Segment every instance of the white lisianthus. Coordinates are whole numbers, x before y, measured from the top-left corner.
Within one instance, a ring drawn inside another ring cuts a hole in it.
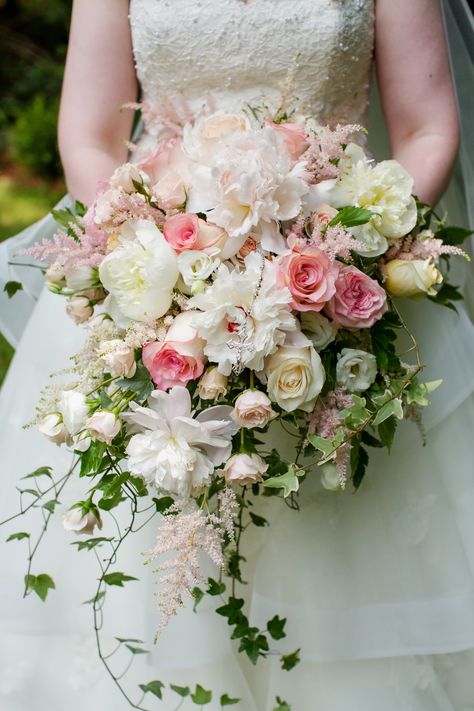
[[[154,391],[149,398],[148,407],[143,407],[131,402],[131,412],[124,414],[124,418],[140,428],[142,432],[132,436],[127,447],[128,465],[132,473],[141,477],[148,483],[153,483],[160,490],[183,497],[199,492],[202,487],[210,483],[212,474],[216,468],[229,458],[232,448],[231,440],[237,429],[230,417],[231,408],[227,406],[214,406],[202,412],[194,418],[191,409],[191,396],[184,386],[174,386],[168,393],[161,391]]]
[[[238,358],[236,345],[243,343],[245,347],[242,351],[241,362],[244,366],[258,371],[263,368],[264,358],[275,351],[284,341],[288,332],[296,329],[296,320],[290,309],[291,295],[288,289],[277,285],[276,266],[268,260],[264,260],[262,281],[259,288],[262,268],[262,256],[252,251],[245,259],[246,271],[231,270],[226,264],[221,264],[211,285],[201,293],[191,298],[188,307],[198,309],[203,312],[196,315],[195,324],[199,334],[206,342],[204,352],[210,361],[218,364],[219,371],[225,375],[229,375]]]
[[[178,268],[185,285],[188,287],[192,287],[196,281],[205,281],[218,267],[221,263],[219,257],[220,249],[210,248],[208,252],[196,250],[187,250],[178,255],[177,261],[178,263]]]
[[[311,344],[301,333],[297,335],[301,338],[295,339],[289,338],[286,344],[278,349],[265,363],[265,375],[267,379],[267,389],[269,397],[285,411],[290,412],[300,408],[308,413],[312,410],[325,382],[325,372],[320,357]]]
[[[337,333],[337,326],[323,315],[321,313],[313,311],[305,311],[300,313],[301,327],[302,331],[310,340],[317,352],[324,350],[330,343],[334,341]]]
[[[131,225],[135,234],[135,240],[124,239],[119,246],[102,261],[99,271],[102,283],[109,292],[106,302],[107,311],[114,317],[116,310],[126,318],[138,321],[146,321],[159,318],[167,312],[171,305],[173,288],[179,276],[176,255],[154,223],[142,220]]]
[[[338,356],[338,361],[336,367],[336,377],[338,384],[345,388],[350,392],[362,392],[368,389],[374,383],[377,373],[377,363],[374,355],[362,350],[348,348],[344,348]]]
[[[91,437],[94,439],[110,444],[116,435],[120,432],[121,426],[120,420],[113,412],[107,411],[96,411],[86,420],[85,425]]]
[[[281,250],[283,241],[278,233],[278,221],[291,219],[297,216],[301,210],[303,197],[308,191],[308,186],[304,178],[305,162],[301,161],[294,164],[286,147],[284,138],[269,126],[261,128],[233,132],[225,140],[216,144],[209,156],[207,166],[201,162],[196,164],[191,187],[188,196],[187,209],[194,212],[208,212],[212,222],[224,228],[231,238],[246,236],[258,225],[262,226],[262,247]],[[186,135],[182,143],[186,151],[187,141]]]
[[[336,207],[352,205],[368,209],[374,214],[370,223],[381,235],[389,240],[397,239],[407,234],[414,228],[417,218],[416,202],[412,194],[413,188],[413,179],[405,169],[395,160],[388,160],[375,164],[366,158],[359,146],[350,145],[346,151],[349,158],[345,170],[330,192],[330,203]]]
[[[71,437],[77,435],[84,425],[89,413],[89,407],[83,394],[75,390],[66,390],[62,391],[59,403],[59,410],[62,416],[64,424]]]
[[[394,296],[412,297],[437,294],[434,285],[442,283],[443,277],[441,273],[430,258],[423,260],[407,260],[395,259],[387,262],[385,266],[386,272],[386,279],[384,285],[388,292]]]
[[[58,413],[51,413],[41,418],[37,425],[38,431],[52,441],[59,445],[61,444],[70,442],[70,438],[69,433],[63,422],[62,416]]]
[[[111,375],[128,378],[132,378],[136,371],[136,366],[134,349],[127,345],[123,340],[117,339],[105,341],[101,344],[99,351],[101,361],[104,366]]]

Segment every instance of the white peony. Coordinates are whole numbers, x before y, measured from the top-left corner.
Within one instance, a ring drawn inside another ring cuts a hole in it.
[[[278,221],[291,219],[297,216],[301,210],[303,197],[308,191],[308,186],[304,179],[305,161],[294,164],[284,142],[284,138],[268,126],[263,128],[234,131],[215,144],[208,156],[208,164],[196,163],[191,187],[188,196],[187,209],[194,212],[207,212],[212,222],[223,227],[232,239],[245,236],[259,224],[262,231],[262,246],[266,249],[281,252],[285,245],[278,229]],[[187,148],[189,142],[185,134],[183,142],[184,150],[194,153]]]
[[[386,237],[378,231],[371,220],[368,224],[350,228],[350,231],[354,237],[356,239],[362,243],[363,247],[353,249],[354,252],[364,257],[375,257],[384,254],[388,248],[388,241]]]
[[[338,384],[344,387],[350,392],[361,392],[367,390],[375,380],[377,373],[377,364],[375,356],[365,351],[356,349],[344,348],[338,356],[338,360],[336,368],[336,377]]]
[[[303,332],[310,340],[317,352],[324,350],[330,343],[334,341],[337,333],[337,326],[323,315],[321,313],[313,311],[300,312],[301,328]]]
[[[115,320],[119,316],[139,321],[146,321],[156,319],[164,315],[170,307],[172,299],[172,292],[179,275],[176,255],[154,223],[142,220],[128,226],[133,228],[135,239],[122,239],[121,244],[102,261],[99,272],[102,283],[109,292],[106,302],[106,309]]]
[[[399,238],[409,233],[416,224],[417,216],[416,202],[412,195],[413,187],[413,179],[405,169],[395,160],[386,160],[374,165],[364,154],[361,148],[350,144],[346,152],[348,157],[345,170],[330,192],[330,203],[337,207],[352,205],[368,209],[374,214],[369,224],[384,237],[390,240]],[[365,233],[369,248],[374,239],[370,235],[370,231],[366,228]]]
[[[154,483],[158,489],[180,496],[188,496],[199,491],[204,486],[210,483],[213,471],[230,457],[232,446],[231,439],[237,429],[230,417],[231,408],[227,406],[215,406],[203,411],[196,417],[192,416],[190,394],[185,387],[175,386],[167,393],[160,391],[154,391],[149,398],[148,407],[143,407],[131,402],[131,412],[122,416],[143,431],[132,436],[127,447],[128,465],[132,473],[141,477],[148,483]]]
[[[211,362],[217,363],[219,371],[225,375],[229,375],[234,364],[238,363],[237,344],[243,344],[241,364],[254,370],[262,370],[264,362],[264,358],[274,352],[284,341],[287,333],[296,329],[296,320],[290,309],[291,295],[287,287],[277,287],[276,266],[268,260],[264,260],[262,281],[259,289],[263,257],[253,251],[245,259],[246,271],[232,270],[225,264],[220,265],[213,283],[204,291],[190,299],[189,306],[203,312],[195,316],[195,324],[199,334],[206,342],[204,352]]]

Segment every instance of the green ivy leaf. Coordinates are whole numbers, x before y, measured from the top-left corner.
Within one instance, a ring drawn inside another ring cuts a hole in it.
[[[397,428],[398,422],[396,418],[393,416],[387,419],[378,426],[378,432],[380,439],[387,448],[390,449],[393,443],[395,434]]]
[[[280,659],[281,663],[281,668],[286,671],[290,671],[292,669],[301,661],[299,656],[300,652],[300,649],[295,650],[297,651],[287,655],[282,655]]]
[[[155,504],[158,513],[163,513],[174,503],[174,499],[170,496],[163,496],[165,497],[157,498],[155,497],[152,499]]]
[[[165,685],[159,680],[155,680],[145,684],[140,684],[139,687],[145,694],[150,693],[157,697],[158,699],[162,700],[162,691]]]
[[[430,401],[427,396],[441,385],[443,381],[441,380],[432,381],[425,383],[420,383],[415,380],[406,391],[407,403],[410,404],[414,403],[424,407],[429,405]]]
[[[308,441],[312,444],[314,448],[321,452],[325,458],[329,456],[333,453],[334,449],[334,445],[332,441],[313,434],[308,434]]]
[[[286,635],[284,629],[286,622],[286,618],[281,618],[276,614],[272,619],[267,622],[267,629],[269,633],[274,640],[278,640],[283,639]]]
[[[170,685],[171,690],[183,698],[189,696],[191,692],[189,687],[182,687],[177,685],[171,684]]]
[[[216,596],[224,594],[226,588],[225,583],[217,581],[211,578],[208,578],[208,588],[207,593],[212,596]]]
[[[263,483],[264,488],[270,488],[283,489],[283,494],[285,498],[293,492],[297,492],[299,488],[299,478],[305,474],[305,471],[292,463],[285,474],[267,479]]]
[[[127,643],[125,646],[133,655],[146,654],[150,653],[148,651],[144,649]]]
[[[93,605],[96,604],[105,597],[106,593],[105,591],[102,591],[92,598],[83,602],[84,605],[89,604]]]
[[[53,514],[57,505],[60,504],[60,501],[56,499],[53,499],[43,504],[42,508],[46,510],[51,514]]]
[[[20,282],[11,280],[6,283],[4,287],[4,292],[6,292],[9,299],[10,299],[19,291],[23,290],[23,286]]]
[[[249,512],[249,515],[252,522],[255,526],[259,527],[263,527],[267,525],[268,525],[268,521],[265,518],[253,513],[254,512]]]
[[[240,702],[240,698],[232,698],[227,695],[228,694],[223,694],[220,698],[220,703],[221,707],[227,706],[234,705]]]
[[[133,581],[137,581],[138,579],[132,576],[126,575],[121,572],[113,572],[103,576],[103,580],[106,584],[110,586],[114,586],[123,587],[125,582]]]
[[[70,544],[76,546],[78,551],[87,550],[91,550],[96,547],[104,544],[104,543],[113,541],[113,538],[101,537],[95,537],[97,538],[92,538],[85,540],[75,541]]]
[[[216,613],[228,618],[228,625],[233,625],[238,623],[241,619],[242,615],[241,611],[244,605],[244,600],[241,598],[230,597],[226,604],[216,609]]]
[[[46,574],[41,574],[37,576],[29,574],[30,575],[25,575],[25,585],[27,593],[34,592],[38,595],[43,602],[46,600],[49,590],[55,589],[55,584],[52,578]]]
[[[279,697],[278,698],[277,696],[276,701],[278,705],[272,710],[275,711],[291,711],[291,707],[287,702],[283,700]]]
[[[352,394],[352,401],[353,403],[351,407],[344,409],[340,412],[340,416],[344,421],[345,424],[352,430],[358,430],[367,421],[371,414],[369,410],[366,407],[366,399]]]
[[[382,448],[385,446],[384,443],[372,435],[365,429],[361,434],[361,439],[363,443],[374,448]]]
[[[51,467],[45,466],[41,467],[40,467],[34,471],[22,477],[22,479],[35,478],[42,476],[46,476],[51,479],[52,479],[52,471]]]
[[[198,683],[195,690],[193,694],[191,694],[191,698],[194,703],[198,705],[206,705],[211,702],[212,698],[212,691],[206,690],[201,686]]]
[[[28,538],[30,538],[30,534],[26,532],[17,532],[19,533],[14,533],[9,536],[6,540],[6,542],[9,542],[15,540],[20,540]]]
[[[97,440],[93,440],[86,451],[80,454],[81,460],[80,477],[88,476],[97,474],[105,454],[106,448],[106,444]]]
[[[242,637],[239,648],[239,652],[245,652],[252,663],[256,664],[260,656],[264,656],[264,653],[268,651],[269,647],[266,635],[260,634],[254,637],[253,636]]]
[[[400,420],[403,419],[403,411],[402,402],[400,398],[395,398],[390,400],[384,405],[380,409],[377,413],[372,423],[374,427],[380,424],[390,417],[393,416]]]
[[[372,216],[372,211],[363,208],[352,206],[342,208],[335,217],[329,222],[329,226],[333,227],[339,224],[345,227],[350,227],[362,225],[368,223]]]
[[[192,595],[194,600],[193,611],[196,611],[197,607],[203,598],[205,594],[203,590],[202,590],[198,587],[194,587],[192,591]]]

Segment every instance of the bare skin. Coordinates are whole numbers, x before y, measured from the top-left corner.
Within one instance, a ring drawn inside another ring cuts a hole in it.
[[[438,0],[376,0],[376,63],[378,84],[393,155],[414,176],[416,193],[427,203],[434,205],[442,194],[449,179],[459,142],[458,120]],[[136,101],[137,81],[134,66],[128,17],[129,0],[74,0],[70,39],[63,88],[59,124],[59,147],[70,194],[88,204],[93,200],[97,181],[108,179],[115,168],[127,159],[126,141],[130,135],[133,115],[131,111],[118,111],[124,103]]]

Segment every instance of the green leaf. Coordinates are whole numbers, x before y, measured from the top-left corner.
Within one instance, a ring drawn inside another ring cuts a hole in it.
[[[19,291],[23,290],[23,286],[20,282],[11,280],[6,283],[4,287],[4,292],[6,292],[9,299],[10,299]]]
[[[432,381],[425,383],[420,383],[415,380],[406,391],[407,403],[410,404],[414,403],[424,407],[429,405],[430,401],[426,396],[442,384],[443,380]]]
[[[202,590],[198,587],[194,587],[192,591],[192,594],[194,601],[193,611],[195,612],[197,608],[197,607],[203,598],[205,594],[203,590]]]
[[[87,213],[87,208],[81,201],[77,200],[75,202],[74,211],[77,216],[82,217]]]
[[[212,698],[212,691],[206,690],[201,686],[198,683],[195,690],[193,694],[191,694],[191,698],[194,703],[198,705],[206,705],[211,702]]]
[[[134,638],[127,638],[115,637],[116,640],[122,644],[127,643],[134,643],[139,644],[137,643],[144,644],[143,640],[138,639]]]
[[[268,641],[265,635],[261,634],[254,637],[253,635],[242,638],[239,647],[239,652],[243,652],[247,654],[248,657],[253,664],[256,664],[260,656],[265,656],[265,654],[269,649]]]
[[[428,298],[433,302],[439,304],[456,311],[456,307],[452,302],[463,300],[463,296],[459,290],[459,287],[445,282],[437,291],[436,295],[429,295]]]
[[[101,537],[95,537],[97,538],[92,538],[85,540],[75,541],[70,544],[77,546],[78,551],[87,550],[91,550],[96,547],[104,544],[104,543],[113,541],[113,538]]]
[[[242,616],[242,612],[241,611],[244,605],[244,600],[240,598],[230,597],[226,604],[216,609],[216,613],[228,618],[228,624],[231,625],[237,624],[240,620]]]
[[[212,596],[216,596],[224,594],[226,588],[225,583],[217,581],[211,578],[208,578],[208,588],[207,593]]]
[[[367,466],[369,461],[368,453],[359,443],[351,452],[351,467],[353,484],[356,489],[358,489],[365,475]]]
[[[56,222],[62,226],[68,228],[71,222],[76,223],[77,221],[76,217],[72,211],[68,208],[64,209],[59,209],[61,210],[52,209],[51,213]]]
[[[144,654],[148,654],[149,652],[145,649],[128,644],[125,644],[125,647],[134,655]]]
[[[369,446],[376,448],[382,448],[385,446],[384,443],[372,435],[365,429],[361,434],[361,439],[363,443]]]
[[[163,496],[165,497],[157,498],[155,497],[152,499],[156,506],[157,513],[163,513],[174,503],[174,499],[170,496]]]
[[[283,489],[283,493],[285,498],[293,492],[297,492],[299,488],[299,478],[305,474],[304,470],[299,468],[292,463],[285,474],[267,479],[263,483],[264,488],[270,488]]]
[[[155,680],[145,684],[140,684],[139,687],[145,694],[150,693],[157,697],[158,699],[162,700],[162,690],[165,685],[161,681]]]
[[[82,604],[92,604],[92,605],[97,603],[105,597],[106,593],[105,591],[102,591],[92,598],[83,602]]]
[[[383,422],[378,426],[378,432],[380,439],[386,447],[390,449],[394,441],[394,437],[398,424],[397,420],[393,415]]]
[[[234,705],[240,702],[241,698],[232,698],[227,695],[228,694],[223,694],[220,698],[220,703],[221,707],[227,706]]]
[[[259,527],[263,527],[267,525],[268,525],[268,521],[264,518],[249,511],[249,515],[252,522],[255,526]]]
[[[29,574],[30,575],[25,575],[25,585],[27,593],[34,592],[38,595],[43,602],[45,601],[50,589],[55,589],[55,584],[52,578],[46,574],[41,574],[37,576]]]
[[[124,390],[130,390],[136,394],[137,399],[145,401],[154,389],[154,386],[150,374],[143,364],[139,363],[138,362],[136,371],[133,378],[124,378],[115,382],[117,386]]]
[[[291,706],[285,701],[283,701],[280,697],[276,697],[276,701],[278,705],[272,710],[275,711],[291,711]]]
[[[403,413],[402,402],[400,398],[395,398],[390,400],[384,405],[381,408],[377,413],[372,423],[374,427],[380,424],[390,417],[393,416],[400,420],[403,419]]]
[[[17,532],[19,533],[14,533],[9,536],[6,540],[6,542],[9,542],[15,540],[20,540],[28,538],[30,538],[30,534],[26,532]]]
[[[45,466],[43,466],[28,474],[21,478],[23,479],[36,478],[42,476],[46,476],[52,479],[52,473],[51,475],[52,470],[51,467]]]
[[[470,236],[474,233],[474,232],[468,229],[462,227],[454,226],[445,226],[436,232],[436,237],[443,240],[444,243],[450,245],[457,245],[461,244]]]
[[[339,224],[345,227],[350,227],[362,225],[368,223],[372,216],[372,212],[364,208],[349,206],[341,209],[335,217],[329,222],[329,226],[333,227]]]
[[[313,434],[308,434],[308,441],[312,444],[314,448],[321,452],[325,458],[329,456],[333,453],[334,449],[334,445],[332,441]]]
[[[296,651],[290,654],[286,655],[282,655],[280,659],[281,663],[281,668],[286,671],[290,671],[292,669],[301,661],[299,654],[301,649],[297,649]]]
[[[107,585],[111,586],[115,586],[122,587],[125,582],[134,581],[139,580],[132,576],[128,576],[121,572],[113,572],[103,576],[103,580]]]
[[[286,622],[286,618],[280,618],[276,614],[272,619],[267,622],[267,629],[269,633],[273,639],[278,640],[283,639],[286,635],[284,629]]]
[[[43,504],[42,508],[46,510],[51,514],[53,514],[56,506],[61,503],[60,502],[60,501],[56,499],[53,499]]]
[[[106,451],[106,443],[95,440],[91,442],[89,448],[84,452],[80,454],[81,460],[80,477],[94,475],[98,472]]]
[[[189,696],[191,692],[189,687],[182,687],[177,685],[171,684],[170,685],[171,690],[183,698]]]
[[[366,407],[366,402],[365,398],[354,395],[352,395],[352,401],[353,403],[351,407],[344,409],[340,412],[340,416],[344,421],[345,424],[352,430],[358,430],[367,421],[371,414],[371,413]]]

